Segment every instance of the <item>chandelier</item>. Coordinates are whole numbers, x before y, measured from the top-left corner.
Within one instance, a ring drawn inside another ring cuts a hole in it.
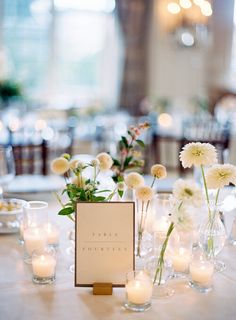
[[[209,17],[213,14],[212,6],[210,1],[202,0],[171,0],[166,2],[166,11],[170,22],[169,27],[170,31],[173,32],[179,44],[186,47],[191,47],[197,44],[201,43],[207,39]]]

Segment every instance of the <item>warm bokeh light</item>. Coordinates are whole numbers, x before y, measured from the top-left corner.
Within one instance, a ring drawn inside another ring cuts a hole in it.
[[[168,11],[172,14],[178,14],[180,11],[181,10],[179,5],[178,4],[174,2],[169,2],[171,3],[168,3],[167,7]]]
[[[20,128],[20,120],[17,118],[13,118],[9,120],[9,122],[8,126],[11,131],[14,132],[18,131]]]
[[[42,119],[38,119],[35,124],[35,129],[36,131],[40,131],[46,128],[47,126],[47,125],[46,121]]]
[[[161,126],[166,128],[171,127],[171,126],[173,122],[173,120],[170,114],[166,113],[161,113],[158,118],[158,124]]]
[[[211,5],[208,1],[204,1],[201,5],[200,8],[201,6],[201,11],[204,16],[211,16],[212,14],[212,9]]]
[[[193,3],[189,0],[179,0],[179,3],[182,8],[186,9],[191,8],[192,4]]]
[[[190,47],[194,45],[194,38],[192,34],[188,32],[183,32],[181,36],[181,38],[182,42],[185,46]]]
[[[197,6],[201,6],[204,1],[205,3],[205,0],[193,0],[194,4],[199,5]]]
[[[0,131],[2,131],[4,127],[3,123],[4,122],[0,121]]]

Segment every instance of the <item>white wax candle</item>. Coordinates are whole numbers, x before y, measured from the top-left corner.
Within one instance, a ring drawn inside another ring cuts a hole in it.
[[[133,279],[134,280],[130,280],[126,286],[126,289],[128,301],[134,304],[144,304],[150,301],[152,294],[153,286],[151,282],[152,281],[145,281]]]
[[[173,267],[176,273],[177,272],[185,272],[188,270],[191,259],[191,255],[190,251],[183,248],[179,248],[179,250],[175,252],[174,253],[172,256],[172,261]]]
[[[51,277],[55,275],[56,259],[52,256],[44,254],[42,255],[33,257],[32,262],[32,264],[33,274],[38,277],[43,278]]]
[[[47,236],[45,230],[41,228],[29,228],[24,230],[24,242],[26,250],[30,256],[33,252],[35,250],[42,250],[45,248],[47,240]]]
[[[47,233],[47,243],[50,245],[58,245],[59,241],[59,228],[58,230],[57,226],[53,225],[49,223],[47,225],[46,223],[45,229]]]
[[[190,264],[190,273],[192,280],[199,283],[200,284],[205,285],[210,283],[211,282],[214,270],[214,265],[211,263],[207,261],[197,261],[199,262],[194,262]]]

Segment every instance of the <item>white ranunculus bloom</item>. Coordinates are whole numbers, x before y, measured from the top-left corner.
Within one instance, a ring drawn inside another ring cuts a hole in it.
[[[174,223],[176,229],[180,231],[192,231],[194,227],[194,223],[193,219],[188,210],[188,206],[185,206],[183,203],[181,206],[179,202],[173,202],[172,205],[170,212],[171,212],[170,221]]]
[[[100,169],[101,171],[105,171],[111,169],[112,165],[113,165],[113,161],[110,155],[104,152],[99,154],[98,154],[96,158],[99,162]]]
[[[235,185],[236,185],[236,167],[230,164],[220,164],[212,166],[208,171],[207,170],[206,177],[207,187],[210,189],[219,189],[230,184],[231,183]]]
[[[184,168],[189,168],[193,166],[193,165],[197,167],[198,167],[202,165],[211,165],[215,163],[217,163],[217,153],[215,147],[209,143],[192,142],[194,143],[190,143],[186,144],[180,154],[180,160]]]
[[[179,179],[174,183],[173,188],[173,195],[176,200],[188,204],[198,207],[200,207],[203,203],[203,198],[204,200],[203,194],[201,189],[194,181],[190,180],[187,180]]]
[[[154,195],[154,193],[151,187],[147,186],[142,186],[138,188],[137,187],[135,194],[137,199],[143,202],[146,202],[152,200],[152,199]]]
[[[165,166],[164,166],[160,164],[156,164],[151,167],[151,175],[156,178],[158,179],[162,179],[166,177],[167,175],[166,169]]]
[[[68,160],[62,157],[61,157],[54,159],[51,164],[51,169],[53,173],[57,174],[61,175],[59,174],[64,174],[66,172],[70,169],[70,164]]]
[[[137,189],[139,187],[143,186],[145,182],[143,176],[138,173],[134,172],[132,172],[128,174],[125,178],[125,182],[128,188],[133,189]]]

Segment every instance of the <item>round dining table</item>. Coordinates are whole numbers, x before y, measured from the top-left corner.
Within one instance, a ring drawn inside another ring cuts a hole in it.
[[[67,249],[71,246],[68,235],[73,226],[73,222],[66,217],[58,216],[57,213],[60,207],[53,195],[41,195],[41,199],[49,201],[49,220],[56,221],[60,226],[61,232],[57,266],[56,281],[49,285],[33,284],[31,266],[24,263],[23,257],[24,253],[23,246],[18,243],[19,234],[0,234],[0,320],[75,320],[93,320],[97,319],[104,320],[131,320],[136,319],[145,320],[236,320],[236,247],[227,242],[219,257],[226,263],[226,270],[221,273],[214,273],[214,287],[212,291],[206,294],[197,291],[189,287],[187,279],[170,280],[169,284],[175,291],[174,295],[168,298],[152,299],[152,307],[145,312],[138,313],[129,311],[124,308],[125,296],[125,288],[113,288],[113,295],[92,295],[92,288],[82,288],[74,287],[74,274],[68,270],[74,258]]]

